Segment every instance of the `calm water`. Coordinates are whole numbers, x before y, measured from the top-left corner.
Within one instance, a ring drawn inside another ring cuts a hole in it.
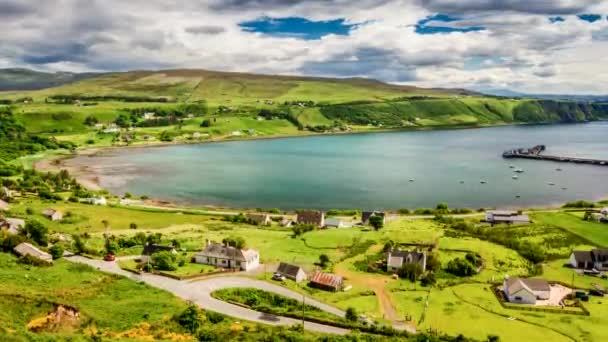
[[[488,128],[466,130],[399,132],[251,141],[124,150],[94,158],[82,157],[73,162],[85,162],[99,173],[101,185],[118,194],[129,192],[184,203],[237,207],[292,208],[348,208],[387,209],[429,207],[439,202],[448,202],[451,207],[518,207],[556,204],[575,199],[597,199],[608,196],[608,167],[525,160],[502,160],[501,153],[506,149],[546,144],[550,154],[608,159],[608,122],[590,124]],[[510,164],[525,170],[517,180],[512,179],[513,171]],[[488,184],[479,184],[484,179]]]

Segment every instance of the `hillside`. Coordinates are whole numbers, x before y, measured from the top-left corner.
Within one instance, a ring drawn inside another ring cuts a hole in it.
[[[99,75],[94,73],[73,73],[67,72],[49,73],[17,68],[10,69],[0,69],[0,91],[23,90],[36,90],[59,86]]]
[[[115,132],[102,134],[102,130],[111,123],[117,123],[121,128],[135,127],[126,142],[147,144],[151,141],[182,141],[193,140],[192,135],[200,135],[202,140],[244,139],[258,137],[303,135],[314,133],[362,131],[391,128],[468,127],[521,123],[583,122],[608,118],[608,103],[564,101],[523,98],[519,99],[486,96],[460,89],[427,89],[410,86],[394,85],[370,79],[341,79],[289,76],[260,75],[199,70],[165,70],[161,71],[138,71],[104,74],[41,90],[0,92],[0,104],[9,105],[17,121],[30,133],[52,136],[82,145],[105,146],[120,143],[121,133]],[[152,120],[144,118],[144,113],[156,113],[156,118]]]

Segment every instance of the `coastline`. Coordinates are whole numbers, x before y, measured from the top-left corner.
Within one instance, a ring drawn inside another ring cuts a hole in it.
[[[88,146],[72,151],[67,151],[56,153],[43,154],[40,159],[30,159],[33,168],[42,171],[58,172],[63,169],[68,171],[78,182],[86,188],[93,191],[100,191],[107,190],[102,187],[100,177],[104,174],[95,169],[94,164],[81,162],[72,164],[68,161],[81,157],[93,157],[128,149],[144,149],[148,148],[219,143],[242,142],[256,140],[268,140],[313,137],[364,134],[391,133],[442,130],[457,130],[515,126],[532,126],[527,124],[501,124],[497,125],[475,125],[414,128],[392,128],[354,131],[322,133],[309,132],[308,134],[294,135],[255,136],[236,139],[214,139],[198,141],[157,142],[127,145],[101,146]],[[238,208],[230,206],[199,203],[192,203],[167,200],[160,198],[153,198],[154,202],[164,207],[223,209],[240,210]],[[554,202],[545,204],[511,205],[500,206],[501,208],[536,209],[558,208],[566,202]],[[599,201],[608,198],[607,196],[602,195],[590,200]],[[579,199],[573,198],[567,201]],[[413,207],[407,209],[417,209]]]

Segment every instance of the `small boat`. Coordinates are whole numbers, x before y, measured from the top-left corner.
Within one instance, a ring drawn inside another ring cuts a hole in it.
[[[486,184],[487,182],[484,180],[480,180],[481,185],[482,184]]]
[[[465,182],[461,180],[460,183],[460,184],[464,184]]]
[[[517,175],[513,175],[512,178],[513,179],[517,180],[518,178],[518,176]]]
[[[414,182],[414,179],[409,179],[409,182]]]
[[[517,198],[518,198],[522,197],[519,195],[514,196]]]
[[[562,169],[560,168],[556,168],[556,171],[562,171]]]
[[[517,169],[515,169],[514,172],[521,173],[525,172],[524,171],[523,169],[519,168]]]
[[[513,165],[509,165],[509,169],[510,167],[512,169],[516,167]]]
[[[563,190],[567,190],[569,188],[565,187],[560,188]]]
[[[548,185],[553,186],[556,184],[552,182],[549,182]]]

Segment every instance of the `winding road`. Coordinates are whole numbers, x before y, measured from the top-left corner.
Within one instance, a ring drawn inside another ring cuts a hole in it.
[[[294,299],[300,300],[304,297],[306,304],[313,306],[330,313],[343,317],[345,313],[338,309],[277,285],[249,278],[236,276],[216,277],[193,281],[183,280],[182,281],[148,273],[136,274],[123,270],[114,262],[108,262],[101,260],[94,260],[79,256],[65,257],[68,261],[85,264],[104,272],[120,275],[136,281],[142,281],[151,286],[165,290],[181,298],[192,302],[204,309],[216,312],[240,319],[260,323],[274,325],[289,325],[302,324],[302,320],[262,313],[215,299],[210,295],[214,291],[222,288],[241,287],[250,287],[275,293]],[[305,321],[304,328],[311,331],[343,335],[351,332],[346,329]]]

